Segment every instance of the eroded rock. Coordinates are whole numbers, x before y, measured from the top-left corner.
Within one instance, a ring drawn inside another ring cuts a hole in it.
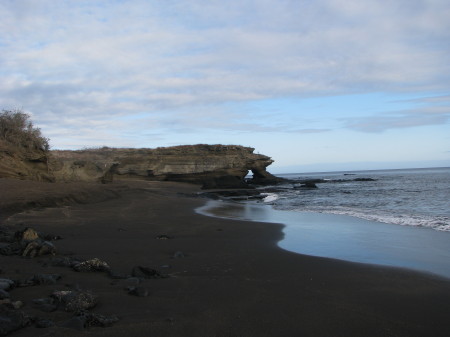
[[[33,258],[33,257],[47,255],[55,255],[56,253],[56,248],[51,242],[38,239],[33,241],[32,241],[27,245],[22,253],[22,256],[25,256]]]
[[[76,271],[81,272],[92,272],[96,271],[101,272],[108,272],[111,270],[109,266],[106,262],[96,258],[88,260],[76,264],[71,267]]]
[[[39,239],[39,235],[34,229],[30,228],[25,228],[25,229],[21,231],[17,231],[15,234],[15,238],[19,241],[29,241],[27,242],[33,241]]]
[[[109,182],[115,179],[133,179],[178,181],[201,184],[206,188],[235,188],[248,186],[245,178],[250,170],[253,174],[253,178],[249,182],[258,184],[271,183],[281,180],[266,171],[266,167],[273,162],[272,158],[259,154],[255,154],[253,148],[233,145],[210,145],[200,144],[151,149],[123,149],[105,148],[92,150],[72,151],[52,151],[51,166],[55,179],[62,181],[92,181]]]
[[[58,301],[64,305],[64,310],[71,312],[77,312],[81,310],[86,310],[92,308],[96,306],[98,302],[98,298],[99,297],[88,291],[84,291],[81,290],[77,291],[57,291],[53,292],[51,296],[58,300]]]

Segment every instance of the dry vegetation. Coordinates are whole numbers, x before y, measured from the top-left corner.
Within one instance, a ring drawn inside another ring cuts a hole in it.
[[[36,150],[49,151],[49,139],[43,136],[40,129],[35,127],[30,120],[30,116],[18,109],[13,110],[3,110],[0,114],[0,140],[5,145],[16,147],[31,151]]]

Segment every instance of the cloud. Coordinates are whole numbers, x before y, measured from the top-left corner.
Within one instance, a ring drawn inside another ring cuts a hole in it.
[[[392,129],[398,129],[434,125],[440,125],[448,123],[450,120],[450,111],[449,106],[442,106],[437,107],[429,107],[422,109],[415,109],[400,111],[389,112],[362,118],[358,118],[344,119],[345,125],[346,128],[358,131],[376,133],[383,132]]]
[[[235,122],[232,117],[218,118],[223,111],[211,114],[215,120],[193,112],[204,109],[212,111],[222,104],[288,97],[308,97],[379,91],[399,92],[444,91],[449,90],[450,8],[447,1],[436,0],[420,1],[379,1],[319,0],[314,2],[281,0],[213,1],[146,1],[142,0],[116,1],[87,1],[16,0],[0,2],[0,76],[0,104],[5,108],[20,106],[35,115],[36,121],[54,129],[66,122],[66,130],[74,129],[88,120],[98,123],[145,114],[155,125],[184,131],[203,128],[244,131],[277,132],[284,126],[271,126],[243,112]],[[447,118],[445,114],[432,115],[425,110],[378,116],[347,125],[354,129],[379,131],[393,126],[398,127],[442,122]],[[324,132],[329,129],[305,127],[295,132]]]

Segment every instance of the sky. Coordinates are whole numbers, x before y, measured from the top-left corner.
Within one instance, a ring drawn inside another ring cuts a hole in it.
[[[275,162],[268,169],[274,173],[450,166],[450,2],[446,0],[220,0],[59,0],[0,0],[0,109],[20,109],[29,114],[34,123],[50,141],[51,149],[78,149],[101,146],[150,148],[187,144],[236,144],[255,148],[255,152],[270,156]]]

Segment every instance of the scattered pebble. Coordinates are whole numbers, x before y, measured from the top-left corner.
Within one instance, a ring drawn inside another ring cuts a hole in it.
[[[13,280],[8,279],[4,278],[0,278],[0,290],[8,290],[13,288],[15,283]]]
[[[127,288],[128,292],[128,294],[133,295],[139,297],[145,297],[149,296],[149,292],[147,288],[138,286],[139,287],[129,287]]]
[[[37,318],[35,321],[35,326],[38,328],[48,328],[54,326],[55,326],[55,324],[52,320]]]
[[[134,266],[132,270],[131,275],[134,277],[142,278],[146,279],[163,278],[168,277],[164,275],[163,275],[158,271],[154,269],[146,267],[140,266]]]
[[[177,259],[180,258],[185,258],[186,256],[183,252],[179,251],[176,251],[173,256],[173,258]]]

